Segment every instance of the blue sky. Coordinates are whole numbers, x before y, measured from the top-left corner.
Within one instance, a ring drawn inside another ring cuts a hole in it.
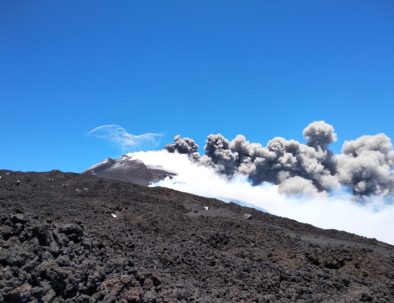
[[[302,140],[302,129],[313,120],[323,120],[334,125],[340,139],[332,148],[338,151],[343,141],[367,134],[382,132],[394,138],[393,120],[394,106],[394,1],[109,1],[0,1],[0,167],[17,170],[48,170],[56,168],[67,171],[80,171],[106,157],[119,155],[121,151],[86,134],[93,128],[107,124],[119,124],[133,134],[149,132],[162,133],[162,144],[169,142],[175,134],[193,137],[202,146],[207,134],[219,132],[230,138],[241,132],[252,141],[264,143],[275,135]]]

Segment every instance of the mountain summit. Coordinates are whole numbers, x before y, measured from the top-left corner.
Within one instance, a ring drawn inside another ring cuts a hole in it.
[[[127,154],[117,159],[109,158],[88,168],[83,174],[95,176],[108,179],[129,182],[134,184],[146,186],[153,182],[162,180],[164,178],[173,176],[174,174],[159,168],[147,166],[141,161]]]

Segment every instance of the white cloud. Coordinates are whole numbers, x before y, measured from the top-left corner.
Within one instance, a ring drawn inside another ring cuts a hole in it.
[[[394,245],[394,205],[377,198],[363,204],[352,200],[351,196],[342,193],[329,197],[300,198],[288,197],[278,192],[278,186],[270,184],[265,184],[258,186],[252,186],[245,177],[240,176],[230,180],[223,176],[218,174],[212,169],[194,164],[184,155],[167,153],[166,151],[148,151],[129,154],[142,161],[149,166],[159,167],[177,174],[173,179],[166,179],[159,182],[154,186],[162,186],[185,192],[191,193],[203,196],[217,198],[226,201],[242,202],[276,215],[294,219],[300,222],[308,223],[321,228],[342,230],[364,236],[378,239]]]
[[[103,125],[95,128],[88,132],[88,134],[115,144],[120,147],[124,151],[129,151],[138,148],[141,150],[144,149],[157,147],[158,144],[162,135],[154,133],[146,133],[139,135],[135,135],[128,133],[125,129],[120,126],[116,125]]]

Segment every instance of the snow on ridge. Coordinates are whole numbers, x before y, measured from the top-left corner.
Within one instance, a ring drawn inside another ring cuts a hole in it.
[[[110,160],[110,158],[108,158],[104,159],[104,160],[93,165],[86,169],[86,171],[92,170],[100,166],[109,162]]]

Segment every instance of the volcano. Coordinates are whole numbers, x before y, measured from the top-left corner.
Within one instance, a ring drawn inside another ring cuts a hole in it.
[[[131,155],[124,155],[118,159],[109,158],[101,162],[94,165],[86,170],[83,174],[97,176],[103,178],[128,182],[139,185],[144,185],[146,186],[154,182],[162,180],[168,177],[174,176],[174,174],[162,169],[145,165],[142,161],[136,159]]]
[[[394,302],[394,247],[378,241],[335,230],[325,230],[272,215],[250,208],[158,187],[153,188],[97,176],[108,167],[116,167],[114,162],[109,161],[91,169],[97,175],[68,173],[53,171],[44,173],[0,171],[0,302],[390,302]],[[146,172],[140,162],[129,163],[142,168],[138,176],[124,176],[143,183],[161,176],[162,172]]]

